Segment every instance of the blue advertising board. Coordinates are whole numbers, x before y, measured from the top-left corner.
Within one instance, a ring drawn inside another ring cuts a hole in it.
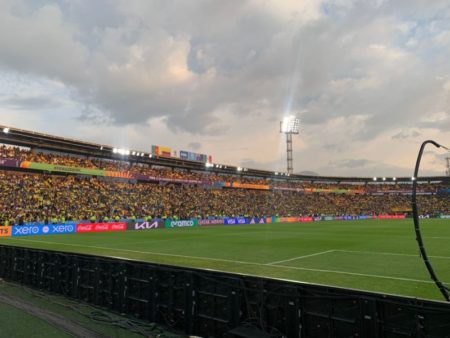
[[[65,224],[59,224],[39,225],[35,225],[13,226],[12,229],[12,236],[29,236],[44,235],[61,234],[76,233],[76,225],[71,223],[67,223]]]
[[[237,218],[225,218],[224,220],[224,224],[226,225],[230,225],[249,224],[264,224],[266,223],[266,219],[264,218],[248,218],[241,217]]]

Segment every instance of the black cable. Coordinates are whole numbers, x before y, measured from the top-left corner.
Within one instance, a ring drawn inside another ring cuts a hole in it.
[[[428,258],[423,241],[420,228],[418,212],[416,196],[418,175],[421,160],[425,146],[429,143],[433,144],[435,147],[440,148],[442,147],[446,149],[448,148],[444,147],[432,140],[427,140],[422,143],[417,159],[413,178],[412,197],[412,204],[414,225],[416,237],[418,244],[421,256],[429,273],[431,278],[435,283],[441,293],[444,297],[446,301],[450,301],[450,296],[448,290],[438,278]]]

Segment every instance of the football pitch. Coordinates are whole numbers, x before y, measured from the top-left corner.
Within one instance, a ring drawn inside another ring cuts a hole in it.
[[[4,244],[60,251],[90,254],[181,266],[201,268],[304,282],[416,297],[441,300],[442,297],[431,280],[419,255],[412,219],[398,220],[334,221],[310,223],[291,223],[181,228],[120,232],[1,238],[0,243]],[[429,219],[421,221],[422,232],[428,254],[437,274],[446,285],[450,287],[450,220]]]

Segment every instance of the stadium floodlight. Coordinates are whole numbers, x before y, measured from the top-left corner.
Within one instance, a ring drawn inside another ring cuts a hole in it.
[[[377,181],[377,177],[373,177],[373,181]]]
[[[292,134],[299,134],[300,124],[300,120],[293,115],[285,116],[280,123],[280,133],[286,134],[287,158],[287,171],[289,174],[293,173],[293,161]]]
[[[149,154],[149,158],[152,158],[152,154]]]
[[[9,133],[10,129],[11,128],[5,127],[3,130],[4,133],[7,134]]]
[[[214,167],[214,164],[207,162],[205,164],[206,169],[207,168]]]
[[[114,153],[118,153],[118,149],[117,148],[113,148],[112,152]]]
[[[136,153],[134,150],[132,153],[133,156],[137,154]]]
[[[411,181],[414,181],[416,179],[413,175],[413,177],[411,177]]]
[[[396,177],[393,177],[392,180],[395,181],[396,181]]]
[[[382,180],[385,181],[386,181],[386,177],[383,177]]]
[[[280,132],[282,133],[286,133],[299,134],[300,124],[300,119],[296,118],[293,114],[288,116],[284,117],[282,121],[280,123]]]
[[[243,168],[241,167],[237,167],[237,171],[239,172],[243,170]]]
[[[101,145],[100,150],[103,150],[103,146],[102,147]]]

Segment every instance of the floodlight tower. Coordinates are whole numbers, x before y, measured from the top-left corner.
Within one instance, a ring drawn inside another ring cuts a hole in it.
[[[293,171],[293,158],[292,135],[295,134],[299,134],[300,123],[300,119],[297,118],[293,115],[289,115],[291,116],[284,117],[280,124],[280,133],[286,134],[287,156],[287,173],[292,175]]]

